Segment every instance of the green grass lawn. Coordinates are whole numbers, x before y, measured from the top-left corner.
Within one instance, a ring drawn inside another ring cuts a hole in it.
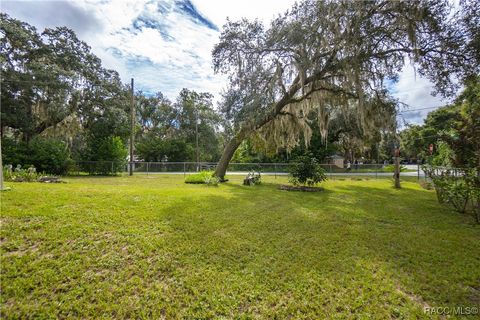
[[[3,319],[48,318],[171,318],[358,319],[393,319],[436,318],[423,313],[423,307],[479,306],[480,302],[480,225],[475,225],[472,217],[460,215],[437,203],[434,192],[422,189],[414,182],[404,182],[402,190],[395,190],[388,179],[355,181],[349,179],[329,181],[324,184],[325,191],[317,193],[278,191],[278,184],[286,178],[265,177],[262,186],[242,187],[240,176],[218,187],[183,184],[183,176],[146,176],[94,178],[68,178],[66,184],[7,183],[13,189],[1,194],[1,315]]]

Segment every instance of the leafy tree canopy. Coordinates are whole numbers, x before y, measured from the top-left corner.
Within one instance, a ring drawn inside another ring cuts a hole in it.
[[[480,168],[480,83],[479,77],[472,77],[466,80],[464,91],[458,96],[453,104],[442,107],[429,113],[426,118],[423,125],[417,125],[411,126],[400,133],[402,154],[406,157],[428,159],[433,165],[452,165],[460,167],[475,167]],[[434,145],[434,151],[432,155],[429,154],[428,148],[430,144]]]
[[[227,165],[236,149],[244,139],[254,133],[262,136],[267,143],[272,143],[277,147],[291,149],[302,141],[309,142],[311,131],[308,115],[312,111],[316,113],[320,131],[326,137],[330,115],[350,108],[355,110],[361,128],[367,132],[373,127],[376,118],[386,123],[392,117],[394,104],[386,89],[387,80],[396,79],[400,70],[409,60],[416,68],[417,72],[431,80],[435,84],[437,92],[444,95],[452,94],[457,87],[452,80],[456,77],[462,79],[467,75],[479,70],[474,51],[462,29],[465,24],[461,13],[450,15],[452,9],[447,1],[428,0],[418,1],[357,1],[305,0],[295,5],[287,12],[273,21],[268,28],[258,21],[228,21],[213,52],[215,70],[229,75],[229,87],[224,97],[223,111],[232,122],[235,133],[232,139],[226,147],[216,173],[220,177],[224,176]]]

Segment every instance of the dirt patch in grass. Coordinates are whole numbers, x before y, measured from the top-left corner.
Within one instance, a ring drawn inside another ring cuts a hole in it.
[[[324,191],[324,189],[320,187],[316,187],[300,186],[282,185],[278,188],[281,190],[292,191],[314,192],[317,192]]]
[[[467,289],[470,293],[469,295],[469,299],[474,303],[480,305],[480,285],[476,286],[468,286]]]
[[[421,296],[408,292],[401,287],[402,286],[397,285],[397,289],[401,294],[405,296],[410,300],[415,303],[419,305],[423,308],[431,308],[431,307]]]

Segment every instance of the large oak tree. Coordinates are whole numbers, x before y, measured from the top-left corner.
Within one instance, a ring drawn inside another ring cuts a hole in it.
[[[339,113],[343,109],[356,109],[359,124],[365,128],[376,124],[373,120],[382,114],[391,115],[392,100],[387,93],[387,88],[406,64],[411,63],[419,74],[431,80],[435,85],[437,92],[444,95],[452,94],[456,89],[455,81],[479,70],[473,48],[464,29],[465,19],[461,11],[455,14],[448,1],[429,0],[395,1],[305,0],[271,22],[267,29],[258,21],[241,20],[236,22],[228,21],[224,27],[220,39],[213,52],[214,70],[229,75],[229,86],[224,96],[223,109],[234,129],[233,138],[227,143],[215,174],[223,179],[230,160],[241,142],[254,134],[263,138],[265,142],[289,150],[302,141],[309,141],[311,134],[309,113],[316,112],[320,130],[325,137],[328,131],[329,115],[334,111]],[[475,9],[475,2],[463,1]],[[477,12],[470,8],[467,12]]]

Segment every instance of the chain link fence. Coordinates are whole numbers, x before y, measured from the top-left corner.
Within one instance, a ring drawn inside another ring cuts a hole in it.
[[[134,174],[181,174],[185,175],[205,170],[215,170],[217,163],[211,162],[145,162],[137,161],[129,163],[125,162],[105,161],[85,161],[78,162],[70,166],[69,171],[69,175],[105,175],[124,174],[129,173],[131,168]],[[327,175],[333,178],[337,176],[363,176],[375,178],[393,176],[393,166],[381,164],[355,164],[340,166],[333,164],[321,164],[322,168],[326,171]],[[230,163],[227,169],[227,174],[234,175],[246,174],[251,171],[257,171],[265,175],[280,176],[288,174],[291,163]],[[402,166],[402,176],[424,177],[424,173],[419,165]]]

